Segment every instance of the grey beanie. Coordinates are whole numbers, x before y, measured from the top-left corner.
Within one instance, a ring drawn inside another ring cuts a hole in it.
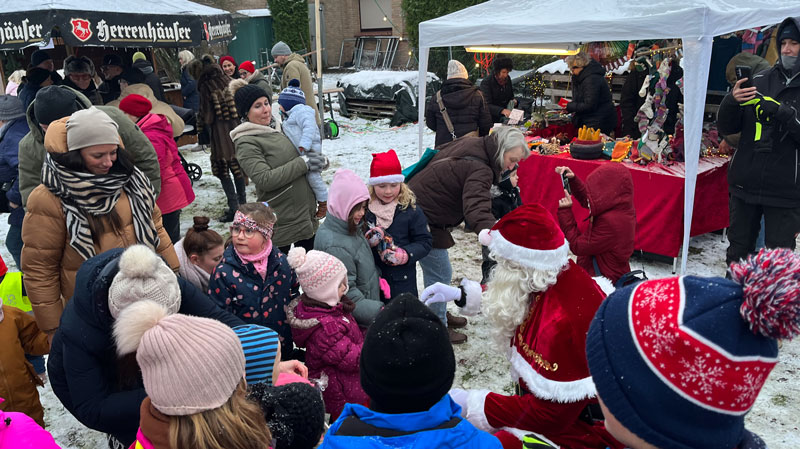
[[[282,41],[277,42],[272,48],[271,53],[273,57],[278,56],[287,56],[293,53],[290,48],[286,43]]]
[[[75,112],[66,122],[67,144],[69,151],[78,150],[91,146],[109,144],[119,144],[118,124],[103,111],[93,106],[88,109]]]
[[[149,300],[164,306],[170,314],[179,312],[181,302],[181,292],[176,275],[158,255],[145,245],[137,244],[126,249],[120,257],[119,270],[112,281],[108,291],[108,303],[110,314],[116,319],[121,311],[131,304],[143,300]]]
[[[34,115],[39,124],[48,125],[52,122],[71,115],[76,112],[84,108],[79,101],[75,91],[67,87],[51,85],[40,89],[36,94],[34,104]],[[45,107],[38,107],[41,105]]]
[[[9,121],[18,118],[24,117],[25,113],[22,101],[17,96],[7,95],[0,95],[0,121]]]

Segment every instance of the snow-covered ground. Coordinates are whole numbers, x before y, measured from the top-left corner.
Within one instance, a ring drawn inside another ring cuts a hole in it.
[[[800,447],[800,432],[798,428],[800,409],[800,341],[785,343],[781,350],[781,361],[771,374],[747,420],[748,427],[763,437],[771,449],[794,449]],[[339,139],[323,141],[323,151],[331,160],[331,169],[323,174],[329,184],[337,168],[350,168],[365,180],[368,176],[371,154],[394,148],[404,167],[417,161],[417,126],[411,124],[395,128],[390,128],[387,121],[371,121],[345,118],[335,115],[341,130]],[[454,387],[471,388],[487,388],[497,392],[511,393],[511,383],[508,363],[491,344],[491,330],[483,317],[472,318],[466,330],[469,340],[466,344],[454,346],[458,365]],[[102,435],[84,427],[65,411],[48,386],[41,390],[48,428],[63,448],[105,448],[105,441]],[[190,226],[194,215],[205,215],[214,219],[221,215],[226,203],[219,182],[210,173],[208,154],[203,152],[192,152],[184,147],[183,152],[188,161],[201,164],[205,175],[193,186],[198,197],[193,204],[182,211],[182,231],[186,231]],[[709,234],[692,239],[688,267],[689,275],[717,276],[725,274],[724,256],[727,243],[718,235]],[[480,279],[480,248],[475,235],[458,230],[454,233],[457,244],[449,251],[454,270],[454,279],[463,278]],[[650,278],[670,276],[673,267],[669,264],[633,259],[632,269],[644,268]],[[9,268],[14,271],[13,261],[3,244],[0,251]],[[333,87],[341,75],[331,75],[324,78],[325,87]],[[214,220],[211,226],[222,234],[226,233],[226,225]],[[424,136],[425,145],[433,146],[434,134],[426,130]],[[254,188],[251,184],[248,188],[248,200],[255,200]],[[7,225],[4,219],[0,225],[0,235],[6,235]]]

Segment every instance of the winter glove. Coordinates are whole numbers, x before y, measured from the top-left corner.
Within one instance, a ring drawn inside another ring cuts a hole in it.
[[[365,237],[369,244],[373,248],[379,244],[379,243],[384,237],[385,231],[380,227],[372,227],[366,232]]]
[[[408,253],[400,247],[385,249],[380,255],[381,260],[388,265],[393,266],[405,265],[408,261]]]
[[[466,411],[468,395],[469,395],[467,391],[463,389],[458,388],[454,388],[449,391],[449,394],[452,400],[461,407],[462,411],[462,417],[466,417]]]
[[[434,303],[454,301],[459,300],[462,294],[462,290],[461,289],[438,282],[426,288],[422,293],[419,298],[424,304],[429,305]]]
[[[306,159],[306,163],[309,171],[316,172],[320,172],[324,170],[328,167],[328,161],[326,157],[321,154],[314,151],[308,150],[305,155]]]
[[[383,278],[379,278],[379,282],[380,288],[384,296],[387,300],[391,299],[391,292],[390,287],[387,281]]]
[[[760,108],[764,117],[773,117],[782,123],[790,120],[795,116],[795,110],[790,106],[785,105],[770,97],[764,96],[757,107],[757,112],[760,106]]]

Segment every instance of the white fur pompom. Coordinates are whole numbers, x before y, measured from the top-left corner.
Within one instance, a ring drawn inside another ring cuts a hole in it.
[[[606,295],[607,296],[614,292],[615,288],[612,282],[607,278],[603,276],[596,276],[592,278],[595,282]]]
[[[492,236],[490,235],[490,231],[489,229],[485,229],[479,232],[478,238],[479,242],[484,246],[489,246],[492,240]]]
[[[133,303],[122,310],[114,324],[114,336],[118,355],[124,355],[136,352],[143,336],[146,332],[157,325],[160,320],[169,315],[168,309],[161,305],[153,301],[147,300],[144,300]]]
[[[228,87],[228,91],[229,90],[232,96],[242,87],[249,85],[247,81],[243,79],[234,79],[229,83]]]
[[[461,314],[468,316],[475,316],[480,312],[481,308],[482,289],[480,284],[478,282],[463,278],[460,284],[466,294],[466,303],[464,307],[460,309]]]
[[[289,264],[293,269],[297,269],[305,263],[306,257],[306,250],[302,247],[296,246],[290,250],[287,256],[287,260]]]
[[[159,265],[163,263],[159,256],[151,249],[145,245],[137,244],[128,248],[122,253],[119,263],[119,273],[126,278],[150,278],[157,269]]]

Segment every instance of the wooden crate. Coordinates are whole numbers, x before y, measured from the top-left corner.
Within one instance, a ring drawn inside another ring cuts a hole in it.
[[[369,119],[379,119],[392,118],[396,112],[396,107],[395,103],[375,100],[347,99],[346,102],[346,106],[347,110],[350,114]]]

